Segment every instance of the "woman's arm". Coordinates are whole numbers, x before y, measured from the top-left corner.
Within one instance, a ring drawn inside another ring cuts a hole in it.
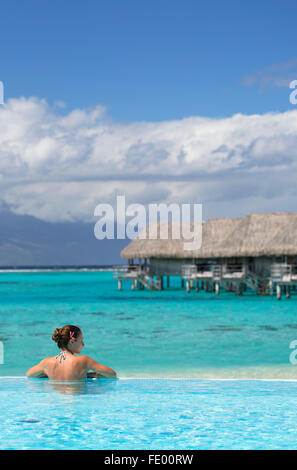
[[[101,378],[105,378],[104,376],[97,372],[87,372],[87,378],[94,378],[96,379]]]
[[[99,376],[107,378],[115,378],[117,377],[116,372],[112,369],[96,362],[96,361],[87,356],[85,356],[87,364],[87,369],[95,371]]]
[[[38,365],[34,366],[27,371],[26,376],[30,378],[43,378],[48,377],[44,370],[44,360],[42,360]]]

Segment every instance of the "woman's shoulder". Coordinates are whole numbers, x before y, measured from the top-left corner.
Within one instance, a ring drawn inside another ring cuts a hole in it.
[[[47,357],[41,360],[40,364],[43,365],[45,365],[54,361],[56,357],[57,356],[52,356],[54,357]]]
[[[77,359],[78,359],[82,362],[87,362],[91,359],[87,356],[85,355],[80,355],[75,357],[77,357]]]
[[[47,357],[43,359],[42,359],[39,364],[41,367],[46,368],[52,366],[50,365],[54,363],[54,361],[55,357]]]

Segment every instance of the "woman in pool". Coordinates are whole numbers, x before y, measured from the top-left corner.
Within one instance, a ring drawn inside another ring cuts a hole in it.
[[[61,328],[56,328],[51,338],[58,344],[60,352],[57,356],[45,358],[37,365],[28,370],[26,374],[28,378],[37,377],[47,377],[53,380],[84,380],[86,376],[100,378],[116,378],[116,372],[112,369],[98,363],[94,360],[87,356],[75,356],[75,354],[79,354],[84,346],[83,337],[82,333],[79,327],[72,325],[66,325]],[[90,374],[90,370],[95,372]]]

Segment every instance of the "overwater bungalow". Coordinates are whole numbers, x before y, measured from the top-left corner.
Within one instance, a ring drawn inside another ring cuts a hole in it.
[[[188,292],[194,288],[197,292],[201,289],[219,294],[221,288],[241,294],[248,288],[252,289],[258,294],[262,295],[275,294],[279,300],[283,292],[288,297],[296,290],[297,280],[297,213],[273,213],[253,213],[241,218],[217,218],[208,220],[202,224],[202,244],[199,249],[189,251],[184,249],[184,242],[188,242],[182,236],[178,239],[172,238],[172,224],[168,223],[168,236],[166,240],[160,237],[161,224],[157,223],[157,239],[148,238],[150,226],[145,228],[146,237],[142,234],[128,244],[121,252],[121,257],[128,260],[128,265],[114,268],[114,276],[118,281],[118,288],[122,289],[122,281],[128,279],[132,281],[132,289],[139,288],[147,288],[153,290],[161,290],[170,286],[170,276],[179,276],[181,288],[185,287]],[[194,223],[189,223],[192,231]]]

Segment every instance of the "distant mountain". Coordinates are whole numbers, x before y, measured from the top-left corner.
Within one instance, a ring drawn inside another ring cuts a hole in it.
[[[102,265],[123,264],[127,262],[120,257],[120,252],[130,241],[129,239],[123,240],[97,240],[94,235],[94,224],[88,223],[49,223],[27,215],[17,215],[5,210],[0,213],[0,266],[55,266]]]

